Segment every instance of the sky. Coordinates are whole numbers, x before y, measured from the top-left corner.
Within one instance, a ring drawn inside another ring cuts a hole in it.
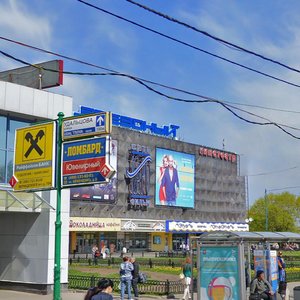
[[[143,9],[125,0],[83,0],[99,8],[98,10],[77,0],[21,0],[1,0],[0,5],[0,50],[26,62],[35,63],[62,58],[3,40],[9,39],[83,61],[104,68],[127,74],[200,95],[228,102],[240,109],[233,111],[243,118],[253,122],[274,122],[297,137],[292,137],[274,125],[256,125],[242,120],[218,103],[195,103],[179,102],[154,93],[130,78],[115,76],[92,76],[64,75],[64,85],[48,91],[73,97],[74,112],[82,105],[136,118],[163,125],[175,124],[181,127],[176,134],[180,140],[219,149],[234,152],[240,155],[240,174],[248,177],[248,192],[250,204],[266,193],[279,193],[288,191],[296,195],[300,195],[300,158],[298,154],[300,141],[300,88],[262,75],[215,57],[219,56],[293,84],[300,85],[300,21],[299,16],[300,2],[296,0],[283,1],[275,0],[204,0],[200,1],[174,0],[155,1],[139,0],[135,1],[214,36],[293,68],[295,71],[236,49],[191,29],[168,20]],[[107,72],[98,68],[64,59],[64,70],[72,72]],[[150,86],[170,96],[190,100],[202,100],[198,96],[174,91],[156,86]],[[0,71],[24,66],[20,63],[0,54]],[[141,28],[114,16],[110,12],[176,39],[181,42],[175,41]]]

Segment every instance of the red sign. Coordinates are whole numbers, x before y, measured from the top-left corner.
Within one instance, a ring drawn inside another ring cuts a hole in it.
[[[63,162],[63,175],[75,174],[82,173],[86,173],[99,171],[102,166],[105,166],[105,157],[97,157],[95,158],[83,159]]]
[[[111,178],[115,172],[115,171],[112,166],[111,166],[108,164],[104,164],[100,170],[100,173],[103,177],[107,178]]]
[[[199,154],[202,156],[216,158],[234,163],[236,163],[237,159],[237,158],[236,154],[230,153],[225,152],[213,149],[206,148],[202,147],[200,147],[199,150]]]
[[[13,189],[14,187],[17,183],[18,182],[17,178],[13,175],[10,180],[9,183],[10,184]]]

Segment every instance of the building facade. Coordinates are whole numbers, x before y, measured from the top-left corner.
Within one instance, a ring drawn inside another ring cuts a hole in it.
[[[199,234],[206,231],[217,230],[244,231],[248,230],[248,226],[245,222],[246,212],[246,196],[245,177],[239,175],[239,156],[234,153],[176,140],[170,133],[174,132],[175,125],[165,126],[159,131],[156,124],[149,124],[143,121],[117,115],[113,115],[113,125],[110,137],[110,164],[116,169],[116,173],[109,183],[86,187],[71,188],[70,215],[70,253],[90,253],[92,245],[96,244],[102,249],[107,249],[111,251],[120,251],[123,246],[132,251],[144,250],[159,251],[178,250],[187,245],[189,234]],[[164,199],[162,189],[168,194],[168,186],[175,194]],[[164,161],[167,157],[169,161],[169,166],[164,168]],[[166,177],[170,171],[173,176]]]
[[[30,192],[14,192],[8,183],[12,177],[13,171],[15,129],[28,126],[33,123],[57,119],[58,112],[62,112],[67,116],[72,115],[72,98],[12,83],[0,81],[0,229],[0,286],[13,289],[35,291],[46,293],[52,291],[54,280],[54,253],[56,206],[56,191]],[[64,190],[61,196],[66,200],[62,202],[61,253],[61,284],[66,285],[68,281],[69,209],[69,190]],[[43,146],[39,146],[38,138],[30,136],[31,145],[28,149],[35,148],[44,151]],[[15,149],[19,153],[19,149]]]

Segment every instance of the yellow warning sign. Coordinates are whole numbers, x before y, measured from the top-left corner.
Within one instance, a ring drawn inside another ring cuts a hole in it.
[[[15,148],[14,171],[14,176],[18,182],[14,185],[14,190],[36,190],[54,188],[54,183],[55,145],[55,123],[51,122],[29,127],[17,129],[15,137]]]

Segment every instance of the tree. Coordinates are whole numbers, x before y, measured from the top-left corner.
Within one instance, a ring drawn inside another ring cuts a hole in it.
[[[300,214],[300,198],[287,192],[279,194],[268,194],[263,198],[258,198],[255,202],[251,207],[249,211],[249,217],[253,218],[253,222],[250,223],[250,231],[266,231],[266,211],[268,211],[268,231],[276,232],[280,232],[289,231],[294,232],[299,231],[296,225],[296,221]]]

